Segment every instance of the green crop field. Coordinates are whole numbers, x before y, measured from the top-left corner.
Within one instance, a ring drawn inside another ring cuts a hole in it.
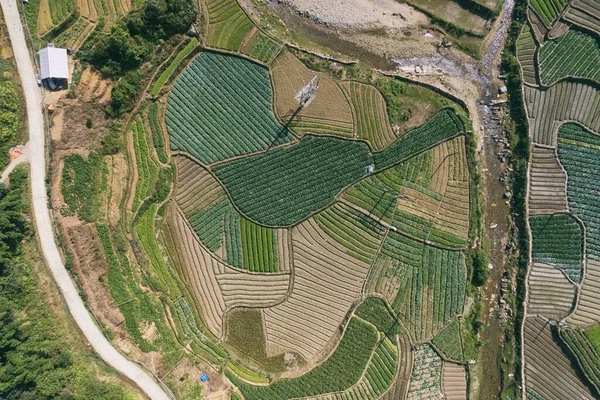
[[[136,163],[138,171],[138,177],[133,206],[133,210],[137,210],[142,201],[153,194],[158,177],[158,167],[155,162],[151,157],[150,153],[151,149],[146,131],[142,120],[136,120],[132,125],[132,131],[135,154],[136,154]]]
[[[191,252],[174,261],[179,272],[198,283],[190,299],[174,299],[173,315],[190,346],[222,370],[245,399],[285,399],[321,396],[337,400],[379,399],[402,379],[406,389],[411,375],[412,346],[420,347],[422,356],[442,365],[430,342],[448,359],[464,362],[460,328],[456,316],[464,312],[468,281],[466,255],[470,217],[468,132],[456,104],[439,94],[421,115],[406,119],[402,130],[390,125],[387,100],[380,87],[339,79],[345,73],[313,72],[301,60],[301,55],[283,46],[254,26],[235,0],[217,0],[206,3],[208,21],[205,42],[209,48],[193,59],[172,85],[163,85],[184,56],[176,55],[149,91],[156,93],[169,87],[165,120],[173,154],[169,158],[162,135],[160,105],[151,104],[144,119],[156,151],[157,166],[173,161],[177,175],[173,192],[174,204],[164,216],[169,235],[151,237],[151,229],[159,229],[156,205],[138,216],[135,235],[149,256],[150,281],[167,293],[177,293],[161,275],[164,265],[155,257],[162,244]],[[239,335],[230,333],[229,317],[242,310],[252,310],[260,324],[260,334],[250,342],[261,349],[245,355],[249,347],[239,346]],[[281,117],[296,105],[293,95],[313,74],[319,74],[319,95],[295,117]],[[224,351],[195,326],[192,304],[210,332],[223,346]],[[316,365],[292,379],[280,375],[291,366],[304,367],[307,362]],[[430,381],[415,366],[412,370],[417,385]],[[401,94],[414,110],[421,104],[407,93]],[[221,48],[244,56],[240,57],[215,50]],[[324,343],[335,343],[327,355]],[[202,244],[189,239],[192,233]],[[335,124],[322,123],[330,117]]]
[[[209,21],[207,39],[207,45],[211,47],[233,51],[238,51],[244,39],[253,26],[252,22],[243,11],[235,0],[210,0],[205,3],[208,10],[208,19]]]
[[[592,133],[575,124],[565,124],[560,128],[558,150],[559,158],[568,175],[567,193],[571,212],[581,218],[587,229],[587,238],[586,255],[600,260],[600,203],[598,199],[600,195],[600,183],[596,172],[600,170],[600,136]]]
[[[228,378],[238,387],[247,400],[278,400],[317,395],[344,390],[357,383],[366,367],[379,339],[377,331],[373,326],[353,317],[349,323],[344,334],[334,353],[318,366],[300,377],[292,379],[282,379],[268,386],[253,386],[245,383],[232,374],[227,374]]]
[[[157,96],[165,83],[173,73],[178,66],[184,58],[190,54],[194,48],[198,45],[198,41],[196,38],[192,38],[189,42],[184,48],[180,50],[169,64],[166,69],[162,72],[152,87],[150,92],[153,97]]]
[[[568,0],[531,0],[531,5],[538,13],[549,26],[568,3]]]
[[[540,78],[543,85],[550,86],[559,80],[566,77],[573,77],[589,79],[594,81],[600,84],[600,44],[597,39],[590,35],[585,33],[573,30],[569,30],[568,32],[556,39],[547,41],[540,49],[539,54],[539,58]]]
[[[260,65],[241,58],[209,52],[205,52],[195,58],[187,69],[175,82],[169,96],[166,119],[171,139],[171,148],[188,152],[202,162],[209,164],[239,155],[260,151],[289,141],[291,136],[287,129],[276,121],[272,111],[272,93],[268,71]]]
[[[583,238],[583,233],[580,226],[575,218],[567,214],[554,214],[549,216],[545,215],[534,216],[530,217],[530,225],[533,239],[532,250],[532,256],[534,261],[547,263],[551,264],[560,269],[575,282],[579,282],[581,278]]]
[[[252,222],[242,217],[240,224],[243,259],[244,268],[254,272],[278,272],[277,248],[276,233],[273,229],[263,227]]]
[[[272,226],[287,226],[298,222],[320,208],[330,203],[341,189],[363,177],[367,166],[372,164],[372,157],[367,146],[363,143],[323,137],[306,136],[297,144],[221,164],[213,168],[217,178],[223,182],[234,202],[247,217],[259,223]]]
[[[382,252],[393,259],[399,261],[397,269],[391,269],[389,273],[398,281],[398,287],[392,307],[401,319],[413,338],[418,341],[431,336],[438,332],[446,322],[456,315],[461,313],[464,306],[467,274],[464,256],[461,252],[455,251],[442,250],[413,240],[402,235],[390,232],[385,240]]]
[[[458,318],[453,320],[450,324],[441,331],[433,338],[432,343],[443,355],[447,359],[458,362],[465,362],[464,352],[461,334],[460,322]]]
[[[48,6],[50,10],[50,14],[54,25],[58,25],[68,17],[75,9],[75,5],[73,0],[48,0]]]
[[[560,338],[563,340],[575,357],[579,366],[587,378],[592,384],[596,390],[600,392],[600,355],[590,342],[583,331],[571,329],[559,329]]]

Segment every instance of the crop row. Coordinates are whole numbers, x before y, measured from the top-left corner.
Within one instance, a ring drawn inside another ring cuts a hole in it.
[[[164,84],[169,78],[173,73],[179,64],[185,57],[191,53],[193,49],[197,46],[198,42],[197,38],[192,38],[183,49],[178,52],[175,57],[170,63],[167,68],[163,71],[154,84],[151,89],[150,92],[153,97],[156,97],[159,93],[161,89]]]
[[[396,366],[398,362],[398,351],[396,347],[389,338],[385,338],[380,341],[369,363],[364,376],[357,385],[343,392],[334,394],[333,396],[326,396],[317,399],[346,400],[374,400],[379,398],[391,385],[396,373]]]
[[[349,94],[353,107],[353,112],[355,117],[357,137],[368,140],[374,150],[382,150],[390,143],[394,141],[396,137],[389,124],[385,102],[380,92],[374,86],[362,84],[357,82],[348,82],[344,87]]]
[[[402,268],[394,273],[398,283],[398,291],[392,306],[395,312],[399,314],[413,337],[418,341],[433,335],[453,317],[462,312],[465,296],[467,273],[464,256],[461,252],[444,250],[421,244],[390,231],[383,247],[384,253],[400,261]],[[406,242],[411,242],[412,246],[408,247]]]
[[[424,344],[415,347],[414,352],[413,370],[411,375],[410,384],[408,395],[408,399],[426,399],[443,398],[441,390],[441,383],[442,361],[433,348],[428,344]]]
[[[466,240],[448,232],[435,228],[434,223],[433,222],[419,216],[399,210],[397,210],[394,219],[393,224],[398,230],[418,239],[427,240],[429,243],[450,249],[460,249],[465,248],[467,244]]]
[[[379,247],[382,238],[383,230],[382,226],[377,224],[375,220],[362,213],[344,205],[335,205],[314,216],[315,220],[322,229],[326,233],[339,243],[348,249],[348,253],[354,257],[367,263],[371,263]]]
[[[198,327],[200,325],[196,319],[189,304],[185,298],[181,298],[174,302],[175,314],[177,317],[181,326],[183,333],[192,339],[193,343],[198,346],[203,354],[208,354],[212,361],[218,364],[222,363],[227,356],[227,354],[216,344],[209,339]]]
[[[242,217],[240,225],[243,256],[243,262],[244,268],[254,272],[278,272],[279,268],[277,257],[277,246],[276,231],[270,228],[266,228],[256,224]]]
[[[544,85],[549,86],[564,77],[574,77],[590,79],[600,84],[600,45],[596,39],[590,35],[574,30],[569,30],[563,35],[553,40],[547,41],[540,49],[539,53],[540,79]]]
[[[267,152],[227,162],[213,168],[214,172],[227,188],[234,202],[244,214],[254,221],[271,226],[285,226],[294,224],[329,203],[343,187],[359,179],[364,176],[366,166],[372,164],[372,158],[365,144],[327,137],[306,136],[299,143],[292,146],[274,149]]]
[[[244,39],[253,26],[252,22],[243,11],[235,0],[212,0],[207,2],[209,24],[207,37],[206,41],[208,46],[233,51],[237,51],[240,47]]]
[[[48,6],[52,20],[52,22],[55,26],[59,24],[65,20],[75,9],[74,0],[48,0]]]
[[[152,103],[148,109],[147,119],[151,130],[153,142],[159,161],[163,163],[167,163],[168,159],[164,147],[164,143],[163,132],[159,121],[158,112],[158,103]]]
[[[153,194],[158,177],[158,168],[155,162],[151,157],[150,152],[150,147],[145,129],[142,120],[136,120],[132,125],[132,130],[134,147],[136,164],[138,173],[138,177],[132,211],[136,210],[143,200]]]
[[[436,347],[447,359],[461,363],[465,362],[460,322],[458,318],[456,318],[433,338],[432,342]]]
[[[238,212],[237,212],[231,208],[225,212],[224,217],[225,249],[227,264],[240,268],[244,268],[244,255],[242,247],[241,218]]]
[[[392,222],[394,215],[398,193],[394,190],[382,182],[380,178],[381,174],[377,174],[364,179],[352,186],[343,193],[342,198],[363,209],[371,215],[388,223]]]
[[[378,334],[372,325],[355,318],[351,318],[341,340],[333,353],[322,363],[308,372],[296,378],[287,378],[281,379],[267,386],[253,386],[242,381],[232,373],[227,372],[227,376],[239,389],[247,400],[280,400],[303,397],[342,391],[357,383],[365,370],[378,342]]]
[[[440,142],[457,136],[464,132],[464,126],[454,110],[448,109],[444,109],[437,114],[425,124],[410,131],[398,139],[385,150],[379,153],[374,153],[375,166],[376,170],[386,168],[405,160],[414,155],[418,154]]]
[[[529,221],[532,235],[532,257],[535,262],[549,263],[560,269],[576,283],[580,282],[583,256],[583,233],[576,219],[570,215],[566,214],[554,214],[550,215],[539,215],[530,217]]]
[[[597,392],[600,392],[600,356],[583,331],[571,329],[559,329],[560,338],[565,342],[575,357],[580,367],[587,378],[593,385]]]
[[[535,53],[537,49],[536,43],[533,37],[531,29],[529,25],[525,25],[521,34],[519,35],[516,46],[516,50],[517,58],[521,66],[525,83],[536,85],[536,70],[537,68],[535,60]]]
[[[567,191],[570,208],[572,212],[582,219],[586,227],[587,255],[600,260],[600,204],[598,200],[600,196],[600,186],[597,173],[600,169],[600,136],[593,134],[574,124],[564,124],[559,131],[559,158],[567,173],[568,177]]]
[[[209,209],[201,209],[187,215],[189,222],[200,239],[210,251],[214,252],[222,246],[223,233],[225,229],[224,222],[225,214],[231,211],[231,204],[227,198],[225,198]]]
[[[205,52],[193,60],[186,70],[175,82],[169,97],[166,119],[171,139],[171,148],[188,152],[204,163],[208,164],[242,154],[255,152],[289,141],[291,137],[287,129],[277,122],[272,112],[272,94],[269,75],[266,69],[258,64],[237,57],[209,52]]]
[[[152,203],[137,220],[133,229],[136,238],[139,242],[144,250],[150,261],[149,265],[153,282],[158,286],[157,289],[161,292],[167,295],[172,299],[180,297],[181,293],[166,263],[162,252],[158,245],[156,235],[158,230],[155,224],[156,203]]]
[[[540,14],[548,26],[550,26],[554,20],[561,12],[568,2],[567,0],[531,0],[531,4],[536,11]]]
[[[270,38],[264,34],[260,31],[257,31],[252,38],[247,48],[244,52],[248,56],[261,61],[267,64],[271,62],[281,47],[281,45]]]
[[[571,2],[571,6],[565,14],[565,19],[589,30],[596,33],[600,32],[600,6],[596,0],[576,0]]]

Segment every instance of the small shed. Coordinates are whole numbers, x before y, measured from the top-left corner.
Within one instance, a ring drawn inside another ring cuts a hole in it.
[[[68,59],[67,50],[63,48],[58,48],[53,45],[48,45],[47,47],[42,49],[39,52],[40,66],[40,79],[45,86],[52,90],[66,89],[68,85],[69,75]]]

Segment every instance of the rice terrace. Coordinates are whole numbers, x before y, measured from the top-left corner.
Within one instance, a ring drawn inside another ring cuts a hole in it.
[[[31,228],[31,238],[21,240],[23,265],[51,264],[44,246],[51,237],[69,282],[77,288],[85,313],[105,343],[102,350],[78,321],[82,354],[94,359],[84,374],[97,395],[82,394],[82,385],[35,369],[30,359],[0,356],[0,367],[18,365],[31,375],[0,374],[0,398],[146,399],[269,400],[302,399],[343,400],[493,399],[574,400],[600,398],[600,4],[599,0],[280,0],[0,0],[4,16],[17,9],[22,21],[1,19],[15,44],[14,31],[25,37],[29,51],[1,44],[0,115],[10,108],[10,129],[23,131],[1,140],[13,160],[1,177],[0,203],[13,185],[15,165],[27,160],[29,167],[17,167],[35,185],[34,161],[44,156],[19,146],[35,130],[23,100],[41,90],[48,192],[52,229]],[[51,297],[52,320],[73,324],[72,298],[53,274],[66,303]],[[0,256],[0,299],[14,271]],[[29,303],[7,318],[26,332]],[[26,222],[40,220],[38,208],[25,204],[20,212]],[[112,356],[134,361],[135,374],[116,367]],[[83,355],[47,355],[41,350],[37,356],[83,363]],[[14,247],[11,233],[0,232],[0,251]],[[34,54],[30,86],[21,61]],[[40,294],[51,280],[43,275],[31,289]],[[14,78],[12,92],[1,85]],[[34,340],[24,332],[18,340]]]

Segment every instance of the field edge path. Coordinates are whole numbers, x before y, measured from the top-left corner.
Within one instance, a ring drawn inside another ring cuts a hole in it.
[[[86,308],[72,280],[63,263],[55,241],[48,205],[45,177],[46,170],[45,155],[45,132],[42,111],[42,98],[27,45],[16,0],[0,0],[1,5],[22,84],[26,102],[29,135],[31,195],[36,229],[44,258],[75,322],[95,351],[106,363],[137,385],[152,400],[167,400],[171,398],[159,384],[145,371],[114,348],[106,338]]]

